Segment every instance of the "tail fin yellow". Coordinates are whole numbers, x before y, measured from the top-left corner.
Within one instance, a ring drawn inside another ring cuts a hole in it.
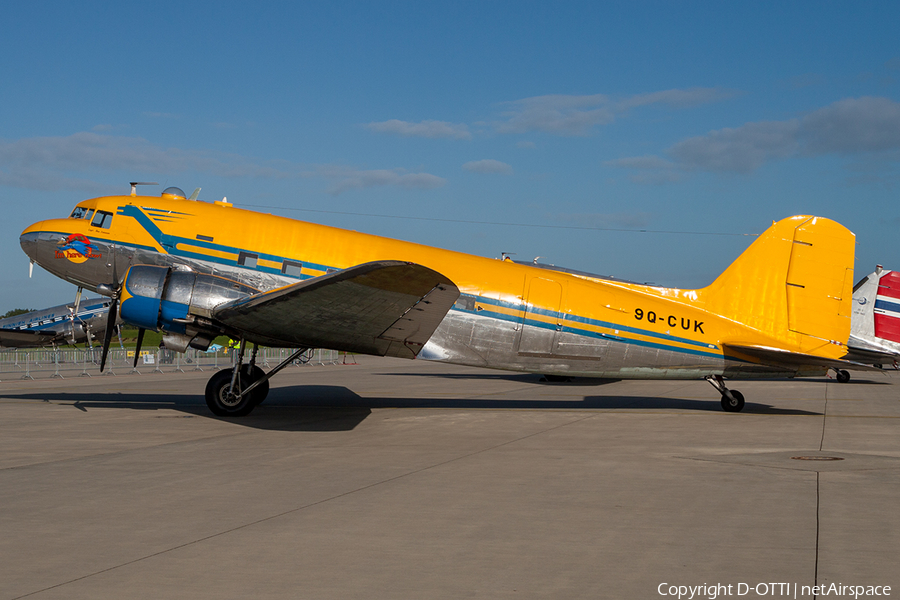
[[[845,227],[830,219],[810,216],[793,216],[774,223],[709,286],[697,291],[699,303],[709,310],[760,332],[767,340],[756,341],[791,351],[837,358],[845,353],[850,330],[855,236]],[[723,342],[752,342],[752,340],[723,340]]]

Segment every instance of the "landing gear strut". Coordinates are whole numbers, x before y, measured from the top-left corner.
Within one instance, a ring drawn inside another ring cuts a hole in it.
[[[711,375],[704,378],[719,391],[721,395],[721,404],[723,409],[727,412],[738,412],[742,410],[745,404],[743,395],[738,390],[729,390],[725,385],[722,375]]]
[[[234,368],[217,372],[210,379],[206,387],[205,396],[208,407],[215,415],[225,417],[238,417],[247,415],[266,398],[269,390],[268,380],[308,348],[301,348],[267,373],[255,364],[257,348],[254,344],[249,364],[243,364],[245,342],[242,339],[237,356],[237,363]]]

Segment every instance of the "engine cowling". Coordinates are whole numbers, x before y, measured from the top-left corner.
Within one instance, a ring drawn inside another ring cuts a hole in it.
[[[120,298],[120,315],[124,322],[145,329],[160,330],[167,334],[164,340],[167,347],[181,351],[189,346],[205,350],[218,332],[198,325],[196,317],[209,318],[216,307],[226,302],[256,294],[259,290],[236,281],[217,276],[150,265],[137,265],[129,268],[125,275]]]

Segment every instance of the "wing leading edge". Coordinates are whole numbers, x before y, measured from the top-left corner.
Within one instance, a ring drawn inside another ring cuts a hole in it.
[[[461,293],[454,283],[438,272],[418,264],[398,261],[377,261],[360,265],[224,304],[215,310],[213,316],[219,322],[242,333],[248,341],[269,345],[306,346],[413,359],[431,336]]]

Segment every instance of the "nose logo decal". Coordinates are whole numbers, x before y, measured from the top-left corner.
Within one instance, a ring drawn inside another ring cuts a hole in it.
[[[74,263],[81,263],[87,260],[101,257],[97,247],[93,245],[87,237],[81,234],[72,234],[58,242],[58,247],[55,254],[55,258],[65,258]]]

